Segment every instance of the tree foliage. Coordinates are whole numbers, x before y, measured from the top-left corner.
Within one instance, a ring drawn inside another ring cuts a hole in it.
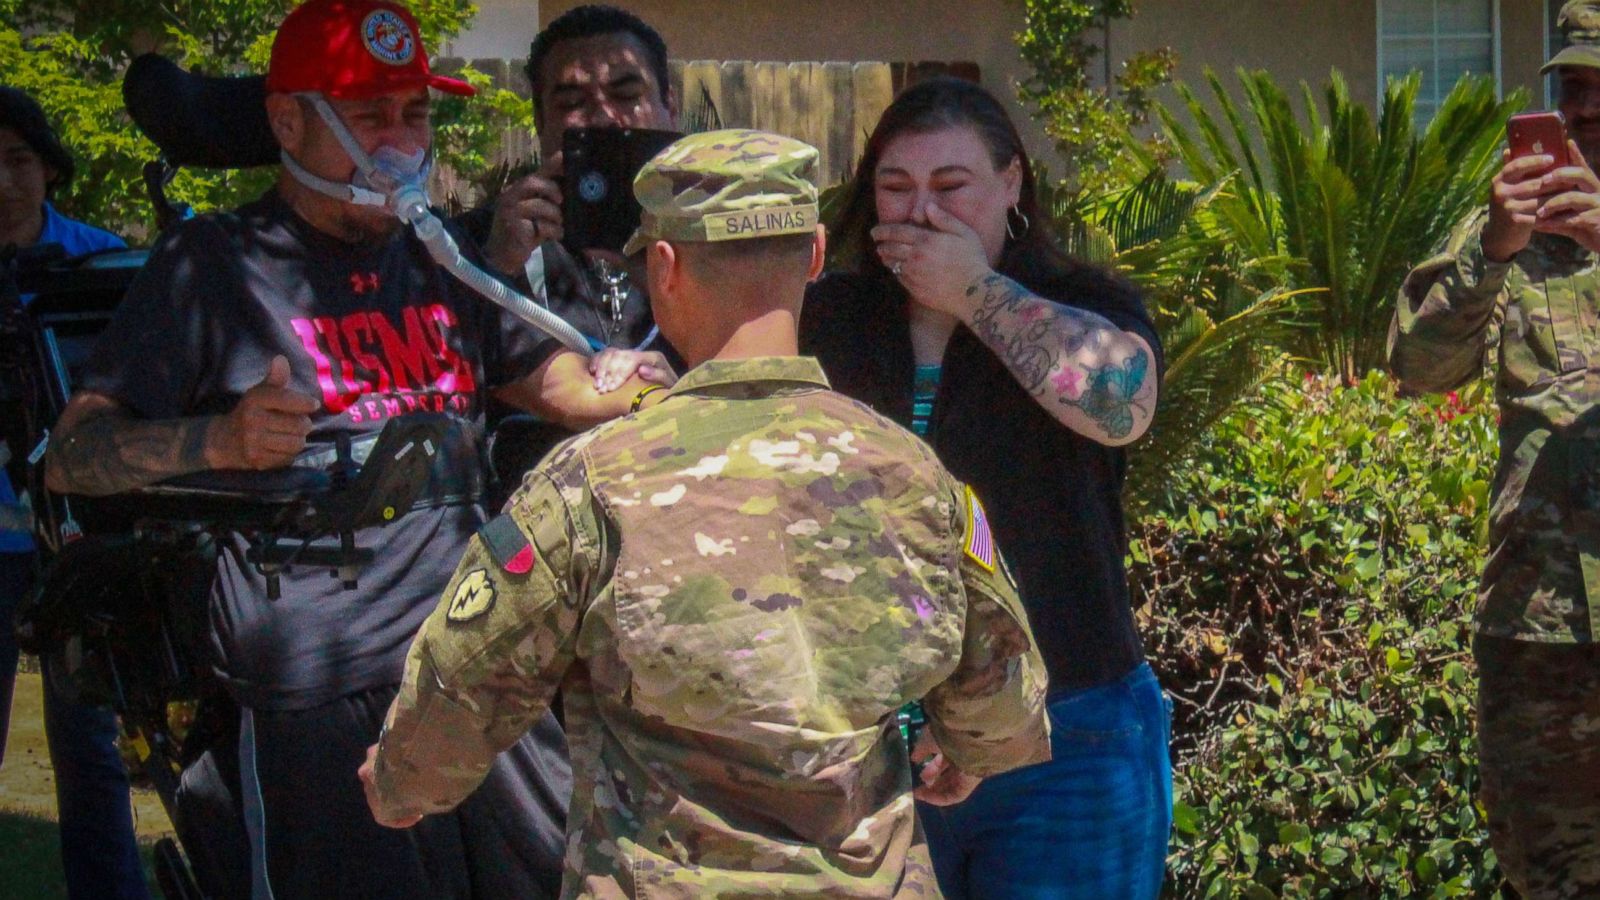
[[[67,214],[129,235],[145,234],[153,219],[141,180],[141,168],[159,152],[132,124],[123,108],[119,81],[129,62],[143,52],[158,51],[189,69],[217,76],[265,72],[277,24],[300,0],[126,0],[110,5],[94,0],[0,0],[0,82],[22,89],[38,100],[80,167],[77,179],[56,201]],[[469,173],[484,172],[505,128],[532,128],[531,103],[510,91],[491,87],[483,74],[468,70],[460,74],[481,89],[472,99],[441,98],[435,106],[435,154],[442,166]],[[270,181],[270,171],[184,170],[169,189],[169,196],[202,210],[234,206],[260,193]],[[468,23],[477,10],[468,0],[412,0],[408,5],[417,16],[425,46],[439,48]]]
[[[1133,54],[1120,64],[1117,72],[1102,79],[1106,84],[1096,85],[1094,67],[1105,51],[1096,42],[1114,20],[1131,18],[1136,12],[1133,0],[1024,0],[1025,27],[1016,37],[1021,56],[1033,72],[1017,89],[1022,100],[1037,110],[1037,117],[1067,163],[1069,183],[1094,195],[1118,183],[1123,140],[1132,128],[1147,122],[1154,104],[1154,90],[1168,82],[1176,63],[1176,54],[1167,46]]]

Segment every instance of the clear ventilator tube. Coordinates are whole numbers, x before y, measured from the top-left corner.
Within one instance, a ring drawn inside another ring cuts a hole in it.
[[[596,349],[583,334],[557,315],[485,272],[465,258],[458,245],[429,207],[425,193],[415,188],[405,188],[392,198],[392,208],[396,215],[409,225],[435,261],[463,283],[492,302],[551,335],[572,351],[586,357],[593,355]]]

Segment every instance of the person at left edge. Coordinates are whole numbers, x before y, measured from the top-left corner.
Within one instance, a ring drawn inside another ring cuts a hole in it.
[[[118,724],[110,709],[73,703],[51,687],[58,682],[46,676],[43,680],[45,729],[55,783],[63,869],[69,898],[148,898],[134,833],[127,774],[117,746]],[[31,246],[57,243],[69,257],[126,247],[121,237],[62,215],[49,200],[71,180],[75,165],[36,101],[18,89],[0,86],[0,245]],[[37,564],[31,516],[4,471],[0,469],[0,761],[3,765],[18,654],[13,623],[15,610],[36,576]],[[9,454],[27,455],[31,448],[9,448],[0,440],[0,467]]]
[[[223,540],[210,605],[210,642],[215,668],[242,709],[239,759],[255,897],[539,897],[555,888],[570,779],[563,734],[547,717],[496,761],[487,792],[460,812],[407,835],[379,829],[370,821],[354,771],[400,681],[405,649],[451,573],[450,563],[484,519],[477,494],[483,405],[491,394],[577,427],[627,410],[632,391],[600,396],[593,390],[584,359],[479,297],[433,263],[421,243],[382,208],[355,204],[346,184],[364,182],[343,137],[397,180],[424,178],[431,139],[429,89],[470,95],[467,84],[432,74],[411,13],[388,0],[310,0],[289,14],[275,36],[267,82],[266,114],[284,154],[274,188],[236,212],[196,217],[163,235],[89,362],[82,387],[69,402],[46,460],[49,484],[62,492],[108,495],[192,471],[328,464],[336,437],[370,438],[391,418],[422,411],[452,414],[461,428],[439,451],[431,496],[385,528],[357,534],[357,544],[379,551],[352,592],[324,572],[298,568],[282,577],[280,598],[271,601],[239,534]]]

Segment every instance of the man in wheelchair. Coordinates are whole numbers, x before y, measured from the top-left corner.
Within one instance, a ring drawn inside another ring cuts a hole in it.
[[[114,495],[199,471],[333,467],[346,446],[357,460],[386,422],[417,413],[448,415],[454,427],[434,446],[426,493],[384,528],[358,529],[354,543],[373,552],[352,591],[321,567],[292,566],[268,578],[244,533],[224,534],[217,547],[206,634],[212,666],[240,708],[238,765],[251,859],[249,892],[258,897],[552,897],[559,886],[570,775],[561,728],[548,716],[499,760],[484,789],[457,813],[400,833],[373,824],[356,773],[401,679],[406,648],[443,589],[467,541],[484,522],[480,497],[483,410],[489,396],[577,428],[626,412],[640,384],[596,394],[585,359],[478,297],[443,271],[388,208],[361,202],[393,186],[425,179],[431,142],[429,89],[469,94],[467,84],[432,74],[411,14],[388,0],[310,0],[285,19],[272,50],[265,109],[284,161],[272,191],[233,213],[199,216],[165,233],[102,337],[52,437],[45,465],[49,487],[64,494]]]

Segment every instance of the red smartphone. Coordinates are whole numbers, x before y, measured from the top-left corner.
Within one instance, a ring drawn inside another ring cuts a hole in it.
[[[1515,159],[1535,155],[1547,154],[1554,158],[1554,165],[1538,174],[1571,164],[1568,148],[1568,142],[1564,119],[1560,112],[1546,111],[1515,115],[1507,121],[1507,137],[1511,158]]]

